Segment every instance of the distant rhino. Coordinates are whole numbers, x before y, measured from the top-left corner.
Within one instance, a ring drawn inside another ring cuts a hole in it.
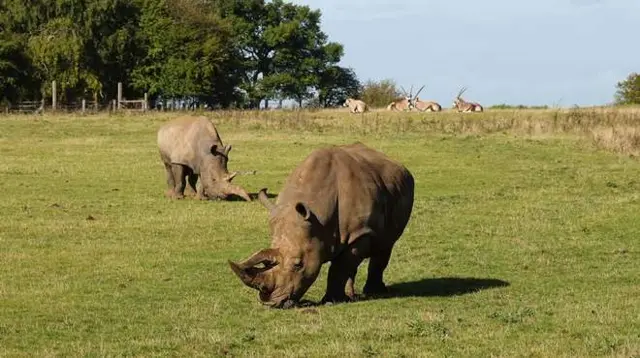
[[[393,246],[403,232],[410,218],[414,197],[414,179],[406,168],[383,154],[360,143],[350,145],[329,147],[315,150],[290,174],[274,205],[267,198],[266,189],[260,190],[259,199],[270,211],[269,222],[272,240],[271,247],[257,252],[241,263],[229,262],[232,270],[246,285],[259,290],[259,300],[266,305],[279,308],[291,307],[301,298],[317,278],[323,263],[331,261],[328,276],[328,285],[322,302],[340,302],[354,299],[355,295],[353,284],[358,266],[365,258],[370,257],[368,275],[364,290],[365,295],[387,292],[383,279],[383,273],[389,261]]]
[[[157,132],[157,142],[166,171],[168,189],[167,196],[179,199],[184,197],[187,175],[189,185],[196,193],[196,198],[201,199],[210,198],[219,198],[226,199],[230,195],[236,195],[248,201],[252,200],[246,191],[240,187],[231,183],[237,172],[229,173],[227,169],[228,157],[232,145],[224,146],[214,125],[205,117],[183,116],[170,121],[162,126]],[[200,177],[200,185],[196,185]]]

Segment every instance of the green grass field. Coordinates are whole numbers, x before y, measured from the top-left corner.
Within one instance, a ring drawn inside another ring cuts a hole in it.
[[[385,276],[393,297],[337,305],[278,310],[259,305],[257,292],[243,285],[227,266],[227,259],[240,260],[269,243],[266,209],[257,202],[172,201],[164,197],[164,173],[155,144],[156,129],[175,114],[68,116],[13,116],[0,118],[0,352],[0,356],[206,356],[312,357],[375,356],[535,357],[640,356],[640,163],[633,157],[640,112],[623,111],[489,111],[483,114],[387,114],[382,112],[351,116],[341,112],[210,113],[225,143],[232,143],[229,170],[256,171],[256,175],[238,175],[234,181],[253,193],[264,187],[277,194],[289,172],[316,147],[361,141],[404,163],[416,178],[416,197],[411,221],[395,249]],[[327,266],[304,298],[315,301],[323,297]],[[358,272],[357,287],[361,289],[366,274],[366,260]]]

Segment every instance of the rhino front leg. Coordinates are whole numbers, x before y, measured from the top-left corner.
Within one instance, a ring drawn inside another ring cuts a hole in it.
[[[201,180],[197,182],[195,186],[196,190],[196,194],[195,199],[200,200],[206,200],[207,198],[204,194],[204,188],[202,184],[202,180]]]
[[[325,295],[321,301],[322,303],[333,302],[345,302],[355,300],[355,292],[353,288],[353,284],[357,273],[357,269],[361,262],[368,256],[371,239],[368,235],[360,238],[339,255],[336,259],[332,260],[328,275],[327,288]]]
[[[174,175],[173,173],[171,164],[166,162],[164,163],[166,174],[166,178],[167,186],[168,188],[166,192],[166,196],[171,197],[173,196],[175,184]]]
[[[188,175],[187,184],[188,184],[185,190],[189,188],[190,194],[190,195],[193,194],[196,198],[198,197],[197,192],[197,184],[198,178],[199,176],[191,171],[189,171]]]
[[[173,198],[180,199],[184,198],[184,191],[186,183],[186,172],[184,166],[177,164],[171,164],[175,184],[174,189]]]

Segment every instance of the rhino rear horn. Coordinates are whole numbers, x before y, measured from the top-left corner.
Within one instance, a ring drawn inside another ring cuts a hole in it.
[[[253,267],[259,264],[264,264],[273,266],[278,264],[280,253],[278,249],[270,248],[266,249],[263,249],[255,253],[250,257],[244,261],[239,264],[243,268],[248,268]]]
[[[275,205],[271,202],[268,200],[267,189],[268,188],[264,188],[259,191],[258,196],[259,201],[270,211],[274,210]]]
[[[224,179],[224,181],[231,182],[232,179],[233,181],[233,178],[239,173],[236,171],[233,172],[227,175]]]

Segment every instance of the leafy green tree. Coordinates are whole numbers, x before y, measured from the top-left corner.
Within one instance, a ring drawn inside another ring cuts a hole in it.
[[[261,101],[283,97],[295,99],[299,104],[312,97],[315,90],[320,86],[321,78],[325,70],[338,63],[343,52],[342,45],[327,42],[327,36],[321,31],[320,24],[321,13],[306,6],[297,5],[278,0],[267,2],[263,0],[231,0],[217,2],[224,17],[232,19],[238,48],[238,54],[242,68],[242,82],[240,86],[249,98],[249,106],[255,108]]]
[[[213,104],[212,93],[229,92],[225,98],[218,96],[217,100],[228,105],[231,101],[229,97],[234,95],[233,88],[238,81],[228,75],[233,63],[233,46],[230,25],[227,20],[221,19],[215,11],[204,2],[193,0],[146,0],[142,11],[139,34],[140,44],[145,50],[139,65],[135,68],[132,75],[134,86],[140,90],[147,90],[152,97],[161,96],[165,98],[194,98]]]
[[[56,80],[60,89],[59,99],[64,100],[72,96],[71,92],[77,88],[79,84],[95,83],[96,76],[83,67],[82,58],[84,47],[84,38],[80,35],[80,31],[72,19],[61,17],[47,22],[38,34],[28,37],[28,52],[43,81],[41,89],[43,94],[50,95],[51,91],[49,82]]]
[[[617,83],[617,91],[615,95],[615,100],[617,104],[640,104],[640,74],[636,73],[631,73],[626,79]]]
[[[330,66],[321,73],[318,89],[318,98],[319,106],[324,107],[333,107],[341,105],[347,98],[351,97],[355,98],[359,96],[361,85],[353,69],[336,66]]]
[[[38,86],[31,79],[29,75],[32,70],[30,63],[24,52],[19,38],[9,33],[3,32],[0,36],[0,101],[7,101],[11,102],[33,97],[37,92]]]
[[[6,101],[51,94],[50,81],[57,80],[61,101],[70,101],[91,95],[97,100],[114,98],[118,82],[124,83],[124,97],[140,96],[147,91],[154,98],[186,99],[219,107],[228,107],[234,105],[256,107],[264,100],[294,98],[299,104],[317,94],[323,106],[333,105],[357,87],[354,71],[337,66],[344,51],[340,44],[329,42],[320,27],[320,11],[278,0],[161,0],[1,0],[0,6],[0,89]]]
[[[114,93],[118,81],[127,82],[128,74],[136,60],[135,36],[138,12],[137,1],[121,0],[63,0],[51,1],[37,0],[26,2],[19,0],[4,0],[0,5],[0,25],[5,33],[10,34],[24,44],[21,51],[25,60],[33,66],[28,72],[31,82],[36,81],[43,94],[50,94],[50,81],[55,80],[59,83],[61,99],[85,96],[89,91],[96,98],[105,90]],[[20,83],[30,83],[21,79]]]

